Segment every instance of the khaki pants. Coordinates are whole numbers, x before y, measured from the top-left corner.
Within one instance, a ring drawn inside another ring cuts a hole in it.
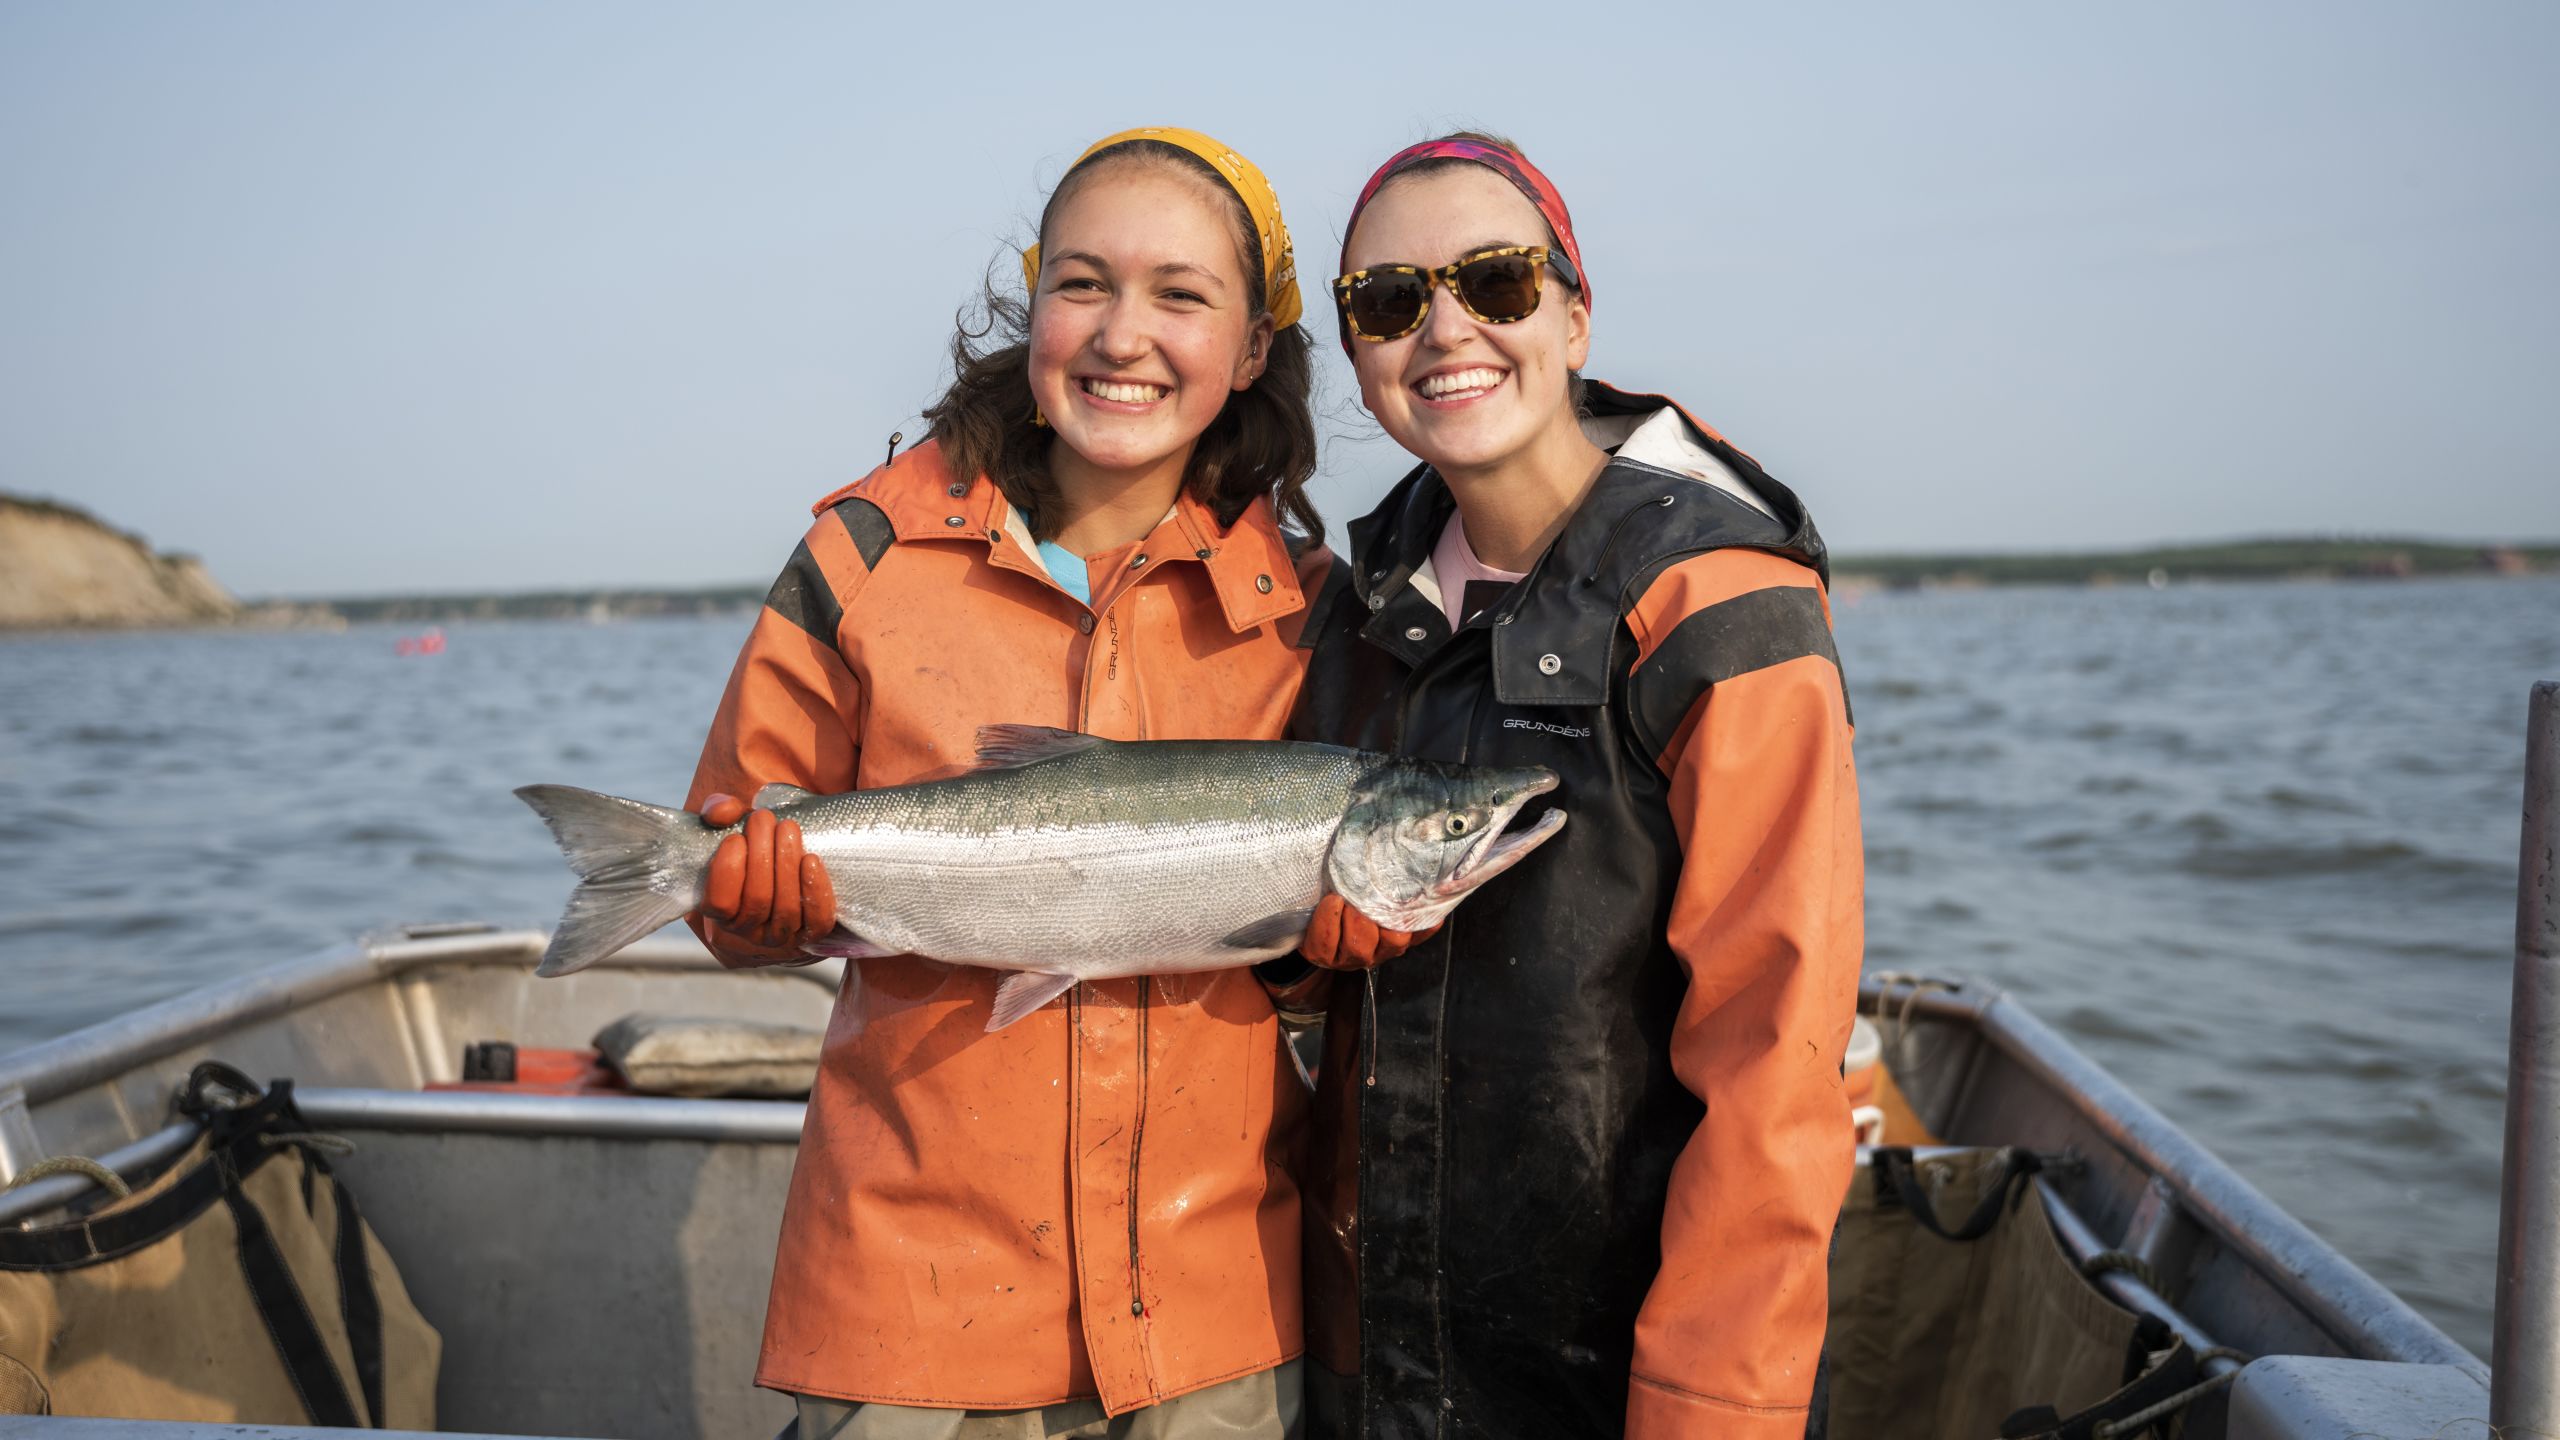
[[[1106,1417],[1098,1399],[1079,1399],[1029,1410],[998,1411],[927,1408],[881,1403],[853,1403],[797,1395],[796,1440],[1296,1440],[1300,1430],[1300,1362],[1292,1360],[1272,1370],[1244,1376],[1115,1417]]]

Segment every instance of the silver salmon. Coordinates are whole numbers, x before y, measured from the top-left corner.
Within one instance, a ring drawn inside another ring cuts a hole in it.
[[[1008,971],[987,1029],[1007,1026],[1083,980],[1219,969],[1294,951],[1319,900],[1330,891],[1385,928],[1414,931],[1436,923],[1475,889],[1521,860],[1565,823],[1557,808],[1517,835],[1504,832],[1523,806],[1558,783],[1543,767],[1473,768],[1298,742],[1119,741],[1039,727],[1006,725],[979,730],[979,768],[948,779],[834,795],[769,784],[754,803],[800,825],[806,853],[819,857],[836,888],[839,927],[809,952],[857,958],[906,954]],[[713,849],[742,826],[714,829],[691,813],[560,785],[531,785],[515,791],[546,821],[580,879],[537,973],[554,977],[584,968],[700,905]]]

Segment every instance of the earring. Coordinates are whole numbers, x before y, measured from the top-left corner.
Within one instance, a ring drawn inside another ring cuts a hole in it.
[[[1049,428],[1049,423],[1036,400],[1031,423],[1034,428],[1044,429]]]

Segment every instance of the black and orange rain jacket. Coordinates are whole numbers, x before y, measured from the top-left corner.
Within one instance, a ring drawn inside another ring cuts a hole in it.
[[[1802,505],[1748,457],[1682,413],[1689,440],[1758,496],[1775,518],[1686,472],[1618,456],[1532,571],[1452,634],[1428,562],[1455,501],[1427,466],[1409,475],[1353,532],[1356,561],[1309,623],[1317,646],[1292,735],[1471,764],[1550,766],[1570,822],[1537,853],[1475,894],[1432,937],[1375,971],[1375,1016],[1360,982],[1333,980],[1307,1189],[1311,1436],[1801,1436],[1825,1325],[1827,1245],[1854,1159],[1841,1076],[1862,945],[1862,867],[1849,709],[1829,627],[1825,550]],[[1597,422],[1627,422],[1670,405],[1592,385],[1586,401]]]

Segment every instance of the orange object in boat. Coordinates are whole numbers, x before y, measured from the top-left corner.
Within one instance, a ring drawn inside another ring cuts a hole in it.
[[[1884,1078],[1881,1035],[1871,1021],[1862,1017],[1855,1019],[1843,1066],[1844,1090],[1852,1108],[1852,1123],[1859,1143],[1872,1145],[1886,1143],[1886,1112],[1877,1102]]]
[[[535,1094],[630,1094],[624,1080],[603,1062],[598,1050],[525,1047],[502,1041],[488,1041],[465,1046],[461,1081],[431,1082],[424,1087],[427,1091],[474,1091]]]

